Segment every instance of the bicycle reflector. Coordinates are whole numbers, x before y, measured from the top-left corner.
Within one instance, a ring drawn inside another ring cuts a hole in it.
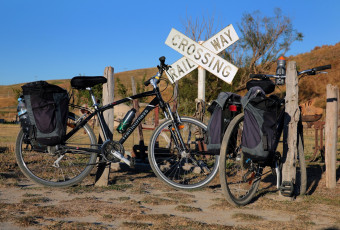
[[[236,112],[237,110],[237,106],[235,105],[229,105],[229,111]]]
[[[184,128],[184,125],[178,125],[177,128],[178,126],[178,130],[180,130]],[[173,131],[175,131],[175,128],[172,128]]]

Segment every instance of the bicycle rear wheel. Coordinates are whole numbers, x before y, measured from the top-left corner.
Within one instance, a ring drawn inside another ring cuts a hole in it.
[[[93,167],[97,157],[97,153],[86,153],[78,151],[74,151],[72,152],[61,149],[60,150],[45,146],[41,146],[33,140],[28,143],[24,143],[24,134],[22,130],[20,130],[16,142],[16,158],[19,167],[24,174],[26,176],[35,182],[44,186],[61,187],[73,185],[80,182],[89,174]],[[70,138],[64,145],[71,146],[77,146],[85,148],[94,148],[97,143],[95,135],[89,125],[87,123]],[[67,132],[69,132],[76,124],[79,118],[74,113],[69,113],[67,124]]]
[[[258,165],[252,162],[250,158],[246,160],[241,148],[241,139],[243,127],[244,114],[243,113],[236,116],[229,125],[224,135],[222,142],[220,153],[219,173],[221,186],[226,199],[231,204],[235,206],[241,206],[249,203],[257,191],[261,179]]]
[[[207,151],[204,151],[204,140],[207,130],[207,126],[203,123],[195,119],[187,117],[181,117],[181,122],[178,127],[181,137],[185,143],[187,151],[181,151],[182,148],[178,145],[179,139],[170,130],[174,131],[173,123],[171,120],[167,120],[156,128],[150,140],[148,155],[149,161],[152,168],[157,177],[167,184],[179,189],[195,189],[206,185],[216,176],[218,169],[219,156],[209,154]]]

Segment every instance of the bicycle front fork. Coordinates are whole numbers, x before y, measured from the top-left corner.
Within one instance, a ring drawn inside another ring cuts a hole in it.
[[[172,136],[176,146],[180,148],[179,150],[182,154],[182,152],[187,152],[187,149],[184,141],[181,135],[179,130],[180,130],[179,124],[181,123],[181,119],[177,111],[173,112],[172,112],[169,104],[167,103],[164,105],[166,106],[166,110],[165,115],[167,119],[171,119],[173,124],[171,128],[169,128],[171,135]]]

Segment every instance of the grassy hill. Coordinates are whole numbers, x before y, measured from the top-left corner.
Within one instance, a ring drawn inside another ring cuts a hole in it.
[[[296,61],[298,70],[308,69],[314,67],[328,64],[332,64],[332,69],[328,71],[329,74],[325,75],[309,76],[300,80],[299,85],[300,85],[299,94],[300,102],[304,102],[314,97],[315,105],[319,107],[325,108],[326,102],[326,84],[332,84],[340,87],[340,42],[334,45],[325,45],[321,47],[315,47],[312,51],[294,56],[287,57],[287,61]],[[23,84],[19,84],[6,86],[0,86],[0,119],[5,119],[9,121],[15,119],[16,114],[17,96],[15,92],[18,91]],[[146,69],[141,69],[116,73],[114,78],[119,78],[121,83],[125,85],[128,90],[128,94],[131,95],[131,75],[135,78],[136,83],[142,85],[143,78],[147,79],[156,74],[157,72],[157,68],[144,68]],[[47,81],[50,83],[59,85],[70,90],[70,79],[65,79],[63,80],[55,80]],[[165,99],[170,99],[172,92],[172,88],[170,85],[165,92]],[[120,96],[116,91],[115,94],[115,98],[119,100]],[[162,84],[160,89],[165,89],[166,84]],[[274,73],[276,69],[272,69],[269,73]],[[150,86],[144,90],[151,90]],[[115,86],[117,89],[117,81],[115,81]]]
[[[20,84],[10,85],[3,86],[5,85],[0,85],[0,119],[5,119],[6,121],[10,121],[15,120],[16,116],[16,112],[18,93],[17,93],[25,83]],[[121,82],[125,85],[128,90],[128,95],[132,94],[131,84],[131,77],[134,76],[136,84],[142,84],[143,76],[147,79],[151,77],[157,73],[157,68],[144,68],[146,69],[141,69],[116,73],[114,75],[115,78],[119,78]],[[70,82],[71,79],[61,79],[57,80],[48,80],[49,83],[58,85],[69,90],[71,89]],[[115,91],[115,98],[118,99],[122,97]],[[150,85],[149,88],[144,89],[146,90],[151,90]],[[115,87],[117,87],[117,81],[115,81]]]
[[[302,103],[310,99],[315,99],[315,105],[322,108],[326,108],[326,88],[327,84],[337,85],[340,89],[340,42],[332,46],[325,45],[321,47],[316,47],[310,52],[288,57],[288,61],[296,61],[297,65],[298,71],[300,71],[314,67],[321,66],[331,64],[333,69],[327,70],[328,74],[322,74],[314,76],[307,76],[303,78],[299,81],[299,99]]]

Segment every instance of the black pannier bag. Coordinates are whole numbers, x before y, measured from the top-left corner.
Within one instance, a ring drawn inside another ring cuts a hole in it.
[[[66,90],[58,86],[50,84],[44,81],[37,81],[28,83],[22,86],[24,99],[26,104],[27,112],[31,125],[30,138],[42,145],[53,146],[61,143],[62,139],[66,134],[68,110],[69,97]]]
[[[275,151],[276,127],[277,118],[279,113],[280,106],[280,102],[279,98],[273,95],[269,97],[265,96],[265,91],[259,85],[251,88],[241,100],[244,111],[244,120],[241,143],[242,150],[245,155],[256,161],[266,161],[270,157],[274,155]]]
[[[208,112],[211,112],[211,117],[208,123],[207,134],[207,138],[205,141],[208,151],[219,153],[222,140],[224,134],[229,124],[234,117],[241,112],[241,106],[240,101],[241,97],[239,95],[229,92],[220,92],[216,100],[214,100],[208,108]]]

